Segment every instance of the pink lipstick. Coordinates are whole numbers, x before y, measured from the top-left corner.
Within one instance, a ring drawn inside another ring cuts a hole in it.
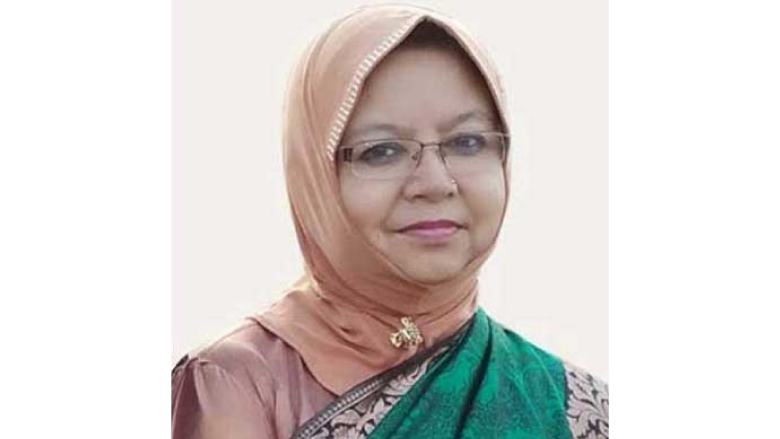
[[[434,221],[422,221],[411,224],[399,230],[399,232],[407,236],[412,237],[425,243],[436,244],[443,244],[449,242],[450,238],[462,228],[460,224],[449,220],[436,220]]]

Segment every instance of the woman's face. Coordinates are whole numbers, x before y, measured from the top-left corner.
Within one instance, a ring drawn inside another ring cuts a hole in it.
[[[392,262],[410,277],[420,282],[431,284],[445,281],[453,277],[475,257],[489,247],[498,231],[506,198],[503,167],[498,161],[494,169],[460,178],[452,176],[435,149],[424,148],[419,164],[405,179],[387,180],[368,180],[357,176],[349,169],[350,163],[339,163],[340,192],[348,213],[356,225],[369,241]],[[424,143],[437,141],[456,133],[476,131],[500,131],[500,124],[492,99],[482,78],[471,63],[460,54],[442,49],[426,48],[406,48],[402,46],[389,54],[369,76],[345,133],[342,144],[350,145],[361,141],[392,138],[415,139]]]

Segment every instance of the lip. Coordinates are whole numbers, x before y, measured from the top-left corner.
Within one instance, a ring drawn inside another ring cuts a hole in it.
[[[440,219],[441,220],[422,221],[411,224],[404,227],[397,232],[426,243],[435,244],[443,244],[448,242],[462,227],[462,225],[452,220]]]

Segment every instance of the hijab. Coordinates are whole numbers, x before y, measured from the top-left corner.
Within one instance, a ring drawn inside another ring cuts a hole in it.
[[[282,298],[254,318],[297,351],[312,374],[327,389],[339,396],[361,382],[407,359],[419,351],[454,333],[473,316],[477,308],[479,269],[495,247],[496,236],[487,250],[475,257],[456,277],[437,284],[422,284],[409,277],[371,244],[350,220],[341,199],[335,152],[369,73],[422,22],[432,22],[453,38],[476,65],[487,84],[504,127],[508,128],[503,91],[497,72],[487,54],[456,21],[432,10],[406,5],[365,6],[338,20],[308,46],[289,78],[283,117],[283,155],[288,195],[297,238],[305,261],[305,273]],[[397,348],[390,340],[390,335],[402,328],[401,320],[409,316],[422,335],[423,342],[410,348]],[[506,159],[505,180],[508,194],[509,168]]]

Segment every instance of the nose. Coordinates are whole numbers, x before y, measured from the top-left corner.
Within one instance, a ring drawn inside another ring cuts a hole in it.
[[[403,188],[404,196],[408,199],[424,198],[433,201],[439,201],[454,196],[457,192],[457,186],[438,148],[434,145],[427,145],[420,152],[421,155],[416,167],[406,180]]]

